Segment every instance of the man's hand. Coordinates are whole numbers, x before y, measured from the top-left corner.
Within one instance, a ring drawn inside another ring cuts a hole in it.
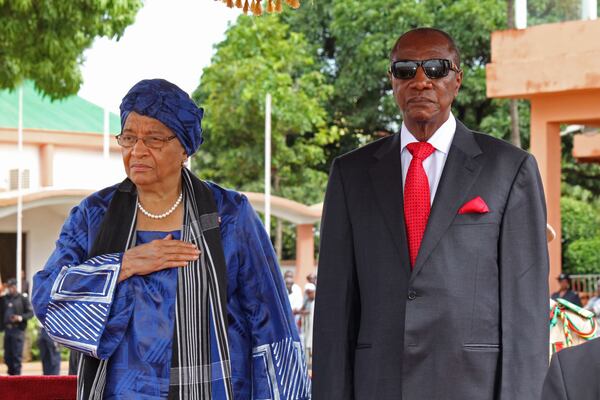
[[[21,322],[23,319],[21,315],[11,315],[10,318],[10,320],[12,323]]]
[[[134,275],[145,275],[168,268],[179,267],[185,266],[189,261],[193,261],[198,259],[201,253],[194,244],[178,240],[173,240],[171,233],[164,238],[153,241],[127,250],[124,254],[118,281],[124,280]]]

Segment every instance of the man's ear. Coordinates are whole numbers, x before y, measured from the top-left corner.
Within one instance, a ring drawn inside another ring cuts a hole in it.
[[[459,91],[462,84],[463,74],[463,70],[460,70],[460,72],[456,73],[456,86],[454,96],[455,97],[457,96]]]

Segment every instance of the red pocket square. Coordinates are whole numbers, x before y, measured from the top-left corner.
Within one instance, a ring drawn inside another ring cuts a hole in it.
[[[487,213],[490,211],[487,205],[483,199],[479,196],[474,198],[466,203],[459,209],[458,214],[477,213]]]

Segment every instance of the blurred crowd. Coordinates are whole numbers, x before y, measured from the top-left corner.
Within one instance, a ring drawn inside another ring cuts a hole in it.
[[[30,284],[26,280],[22,281],[22,292],[18,292],[16,279],[10,279],[0,285],[0,329],[4,334],[3,346],[4,352],[4,361],[7,366],[9,375],[20,375],[27,322],[33,315],[28,293]],[[313,343],[313,330],[314,308],[317,284],[317,275],[313,273],[306,276],[306,283],[303,288],[295,282],[293,272],[288,270],[283,274],[290,304],[304,349],[309,367],[311,366]],[[583,296],[572,289],[570,275],[562,273],[557,278],[559,285],[559,289],[551,295],[552,302],[551,307],[555,304],[557,299],[563,299],[576,306],[591,313],[581,315],[593,315],[596,327],[600,322],[600,280],[597,281],[595,293],[591,297]],[[44,375],[58,375],[60,371],[60,348],[48,335],[42,327],[38,326],[37,344],[39,348],[43,371]],[[595,329],[595,337],[600,336],[600,329]],[[552,352],[559,350],[555,348]]]
[[[314,272],[306,276],[306,283],[303,290],[294,280],[294,273],[288,270],[284,274],[284,280],[288,294],[289,300],[303,346],[305,351],[307,363],[310,369],[312,359],[314,307],[317,283],[317,276]]]
[[[590,298],[585,292],[585,296],[580,296],[580,293],[578,293],[572,289],[570,274],[562,273],[557,278],[559,285],[559,290],[550,295],[552,300],[563,299],[594,314],[594,318],[596,319],[596,327],[600,321],[600,279],[596,283],[596,289],[594,294]],[[596,331],[596,336],[599,336],[599,330]]]

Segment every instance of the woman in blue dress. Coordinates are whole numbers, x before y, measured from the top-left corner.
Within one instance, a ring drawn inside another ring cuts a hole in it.
[[[72,210],[62,229],[54,251],[42,271],[35,275],[32,299],[35,312],[52,339],[83,354],[78,366],[78,399],[310,399],[310,385],[301,347],[276,259],[268,235],[245,196],[199,179],[185,167],[186,160],[197,151],[202,141],[201,120],[204,112],[180,88],[164,80],[142,80],[128,92],[121,105],[122,133],[116,137],[121,146],[127,180],[92,194]]]

